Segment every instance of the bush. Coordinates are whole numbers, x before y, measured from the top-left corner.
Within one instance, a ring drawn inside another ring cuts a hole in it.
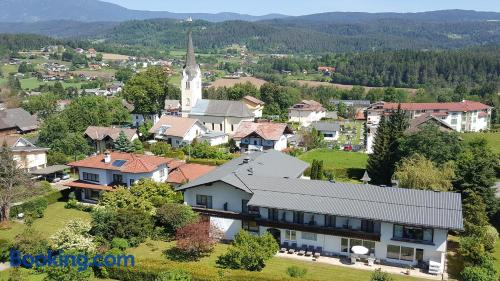
[[[78,201],[75,199],[69,199],[69,201],[65,204],[65,208],[68,209],[77,209],[78,207]]]
[[[176,247],[167,251],[167,254],[170,258],[180,260],[196,260],[212,251],[217,241],[213,238],[217,235],[210,234],[211,230],[210,222],[206,221],[200,221],[202,222],[197,222],[186,225],[178,229],[176,235]]]
[[[187,225],[196,221],[198,217],[197,213],[192,210],[191,207],[183,204],[171,203],[167,203],[158,208],[155,216],[157,225],[164,227],[165,233],[168,235],[174,235],[177,230]]]
[[[195,158],[191,158],[186,161],[187,163],[200,164],[212,166],[219,166],[224,164],[230,160],[225,160],[209,159]]]
[[[471,266],[469,267],[465,267],[463,271],[461,273],[461,277],[463,281],[496,281],[498,280],[496,276],[492,275],[490,271],[486,268],[477,266]]]
[[[92,227],[90,233],[95,236],[101,237],[108,241],[110,241],[114,238],[115,234],[115,227],[117,224],[116,215],[117,217],[116,211],[111,209],[105,208],[95,208],[91,213],[92,223],[91,221]]]
[[[265,266],[266,261],[273,257],[279,248],[278,244],[272,235],[268,233],[261,236],[254,236],[245,231],[240,231],[236,236],[231,246],[226,253],[218,257],[217,264],[224,268],[237,269],[243,269],[251,271],[261,271]]]
[[[491,252],[494,250],[496,242],[499,236],[499,234],[495,227],[488,225],[484,234],[484,245],[486,250],[490,252]]]
[[[47,240],[43,239],[43,235],[37,231],[36,231],[29,227],[21,233],[14,238],[13,247],[25,255],[29,254],[35,256],[41,253],[46,253],[48,248],[48,244]]]
[[[0,263],[5,262],[6,262],[9,260],[10,250],[12,247],[12,243],[9,241],[4,239],[0,239]]]
[[[120,238],[113,238],[113,240],[111,242],[111,247],[115,249],[120,249],[118,250],[124,251],[128,248],[130,247],[128,242],[126,239]]]
[[[306,275],[307,271],[307,269],[306,268],[302,268],[297,266],[291,266],[287,268],[287,273],[290,277],[297,278],[303,277]]]
[[[153,223],[150,214],[142,210],[136,209],[120,209],[117,211],[115,230],[115,236],[118,237],[127,239],[129,243],[132,247],[136,247],[141,243],[152,233],[153,229]]]
[[[372,273],[370,281],[393,281],[393,279],[388,273],[380,271],[381,270],[377,270]]]
[[[14,206],[11,208],[11,212],[10,215],[12,218],[17,217],[18,214],[22,213],[30,215],[35,218],[42,218],[44,214],[45,209],[48,207],[48,200],[44,197],[37,197],[35,198],[30,200],[20,205]]]
[[[190,274],[182,270],[173,270],[171,271],[159,273],[157,277],[156,276],[156,281],[191,281],[192,279]]]
[[[474,236],[466,236],[461,238],[460,237],[459,247],[458,251],[462,258],[465,263],[472,265],[478,265],[481,263],[482,259],[487,253],[484,246],[482,239],[478,237]]]

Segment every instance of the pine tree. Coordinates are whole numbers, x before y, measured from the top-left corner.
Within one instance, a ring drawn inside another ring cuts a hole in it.
[[[315,179],[316,179],[317,172],[318,168],[318,161],[315,159],[314,158],[311,166],[310,178],[314,180]]]
[[[125,152],[132,152],[134,151],[134,147],[133,145],[128,139],[124,132],[125,131],[120,131],[119,137],[118,137],[114,143],[114,149],[118,151]]]

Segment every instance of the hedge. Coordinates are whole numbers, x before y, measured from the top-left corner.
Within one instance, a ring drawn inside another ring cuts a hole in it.
[[[324,168],[323,171],[325,175],[329,174],[333,174],[334,175],[334,179],[353,179],[360,180],[363,176],[365,169],[355,168]],[[304,172],[305,177],[306,176],[310,176],[311,169],[309,166]]]
[[[43,212],[47,207],[49,205],[61,201],[67,200],[70,189],[59,191],[53,191],[41,196],[34,197],[23,203],[22,204],[11,207],[10,214],[11,218],[17,217],[18,213],[31,213],[35,215],[35,217],[43,217]]]
[[[191,163],[208,165],[213,166],[220,166],[231,160],[210,159],[195,158],[191,158],[187,160],[187,163]]]
[[[121,280],[122,281],[134,281],[138,280],[149,281],[155,281],[159,273],[177,269],[181,269],[192,275],[192,281],[208,281],[220,279],[219,268],[212,266],[208,266],[198,263],[184,263],[167,260],[163,261],[153,260],[144,260],[139,264],[136,263],[134,267],[116,267],[106,268],[108,273],[108,278]],[[253,281],[280,281],[297,280],[293,278],[277,276],[277,274],[272,272],[268,273],[237,270],[224,270],[224,280]],[[301,280],[312,280],[305,278],[301,278]]]

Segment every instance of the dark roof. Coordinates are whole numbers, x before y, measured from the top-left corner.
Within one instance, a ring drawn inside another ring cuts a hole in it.
[[[241,101],[217,100],[209,100],[203,99],[197,101],[196,105],[192,108],[190,114],[194,117],[198,116],[196,115],[209,116],[236,117],[245,118],[250,118],[254,116],[249,110],[245,103]]]
[[[315,122],[311,123],[310,127],[313,128],[314,128],[318,131],[340,131],[340,127],[339,123],[335,122],[323,122],[319,121],[321,122]]]
[[[199,67],[196,63],[194,49],[192,38],[192,32],[190,29],[188,33],[187,47],[186,60],[184,68],[184,70],[188,76],[188,79],[191,80],[195,77],[197,72],[201,72]]]
[[[439,126],[440,131],[446,131],[450,132],[455,130],[449,125],[440,119],[430,114],[423,114],[411,120],[410,121],[409,126],[406,130],[405,132],[408,133],[415,133],[420,131],[422,127],[422,126],[429,125],[433,124]]]
[[[36,171],[29,172],[33,175],[47,175],[63,171],[67,169],[70,169],[70,167],[66,165],[54,165],[52,166],[48,166],[44,168],[35,170]]]
[[[248,204],[255,206],[342,216],[428,227],[459,230],[463,229],[461,195],[457,193],[385,187],[362,184],[342,183],[333,183],[326,181],[307,180],[299,179],[242,175],[237,175],[243,184],[252,191],[253,195]]]
[[[39,125],[37,118],[25,110],[21,108],[12,108],[10,109],[6,109],[0,110],[0,129],[6,129],[17,128],[21,131],[30,131],[38,129]]]
[[[240,175],[247,175],[252,172],[254,175],[272,177],[282,177],[297,178],[301,176],[309,164],[303,161],[289,155],[273,150],[259,152],[255,152],[243,155],[226,163],[215,170],[187,184],[176,189],[181,190],[219,181],[225,182],[251,194],[251,192],[238,177]],[[248,163],[245,163],[245,158],[249,159]]]

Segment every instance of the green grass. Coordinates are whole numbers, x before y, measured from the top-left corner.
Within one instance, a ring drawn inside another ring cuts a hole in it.
[[[46,274],[38,273],[32,270],[25,269],[21,268],[23,269],[20,269],[20,277],[21,275],[23,281],[41,281],[45,279]],[[9,279],[9,275],[13,270],[11,269],[9,270],[0,272],[0,281],[6,281]],[[90,280],[95,281],[111,281],[114,279],[103,279],[93,278]]]
[[[75,219],[81,219],[85,220],[90,221],[90,214],[88,213],[72,209],[64,209],[65,202],[56,202],[58,203],[51,204],[46,210],[43,218],[38,219],[34,221],[33,226],[36,230],[40,232],[46,239],[52,235],[58,230],[65,226],[68,221]],[[17,222],[11,222],[11,228],[6,230],[0,230],[0,237],[12,240],[16,235],[21,233],[25,229],[25,225],[21,223]]]
[[[497,240],[494,251],[493,255],[496,260],[495,264],[498,271],[500,272],[500,239],[497,239]]]
[[[55,81],[49,81],[47,82],[41,81],[36,78],[29,78],[25,79],[20,80],[22,88],[31,90],[36,88],[40,86],[40,85],[47,84],[51,85],[55,83]],[[73,87],[80,88],[81,83],[72,83],[64,82],[63,80],[62,84],[64,88]]]
[[[488,132],[486,133],[465,133],[461,134],[464,140],[468,142],[469,141],[473,140],[473,139],[481,137],[486,139],[489,145],[494,152],[499,153],[500,153],[500,132]]]
[[[314,159],[319,160],[324,160],[324,168],[344,168],[348,169],[352,168],[359,169],[365,169],[367,163],[368,155],[364,153],[354,152],[349,152],[330,149],[316,149],[307,152],[299,156],[300,159],[311,164]]]

